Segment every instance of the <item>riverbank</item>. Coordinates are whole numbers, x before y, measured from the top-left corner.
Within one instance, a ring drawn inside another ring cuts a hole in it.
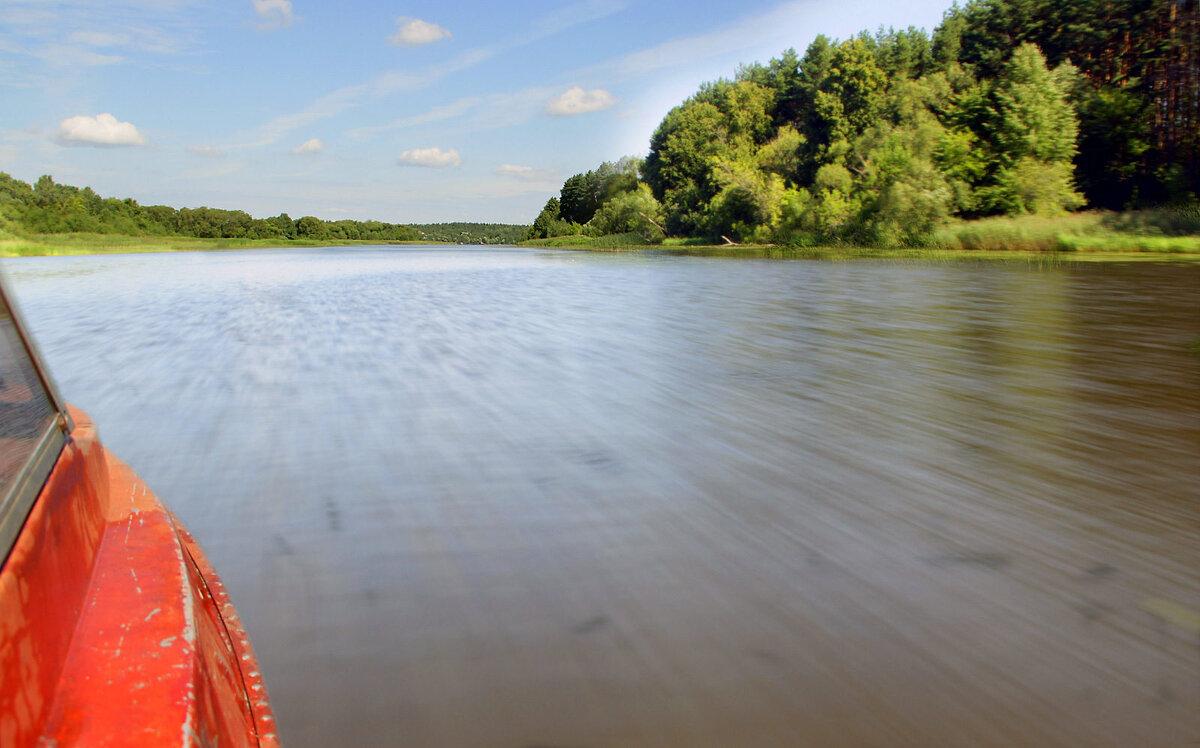
[[[203,238],[171,236],[134,236],[81,233],[64,233],[0,239],[0,257],[76,255],[122,253],[148,253],[253,249],[274,249],[298,247],[375,245],[425,245],[439,242],[384,240],[306,240]]]
[[[839,261],[880,259],[930,261],[1015,261],[1034,263],[1076,262],[1200,262],[1200,251],[1179,253],[1095,251],[1078,252],[1066,251],[943,249],[917,249],[907,248],[885,249],[858,247],[784,247],[769,245],[741,245],[637,246],[613,247],[523,242],[519,246],[533,248],[550,248],[584,252],[614,253],[631,252],[652,252],[661,254],[697,257],[720,257],[738,259],[806,259]]]
[[[843,259],[876,258],[949,259],[1000,259],[1061,257],[1065,259],[1100,261],[1140,259],[1200,260],[1200,216],[1185,211],[1161,210],[1120,213],[1093,211],[1053,217],[1031,216],[999,217],[953,222],[936,231],[927,247],[893,248],[850,246],[798,246],[747,244],[712,244],[692,240],[668,239],[661,244],[650,244],[636,234],[598,237],[568,236],[522,242],[520,246],[598,251],[635,251],[648,249],[681,255],[787,259],[794,258]]]
[[[519,242],[521,247],[596,251],[600,252],[651,251],[690,256],[783,259],[1028,259],[1041,261],[1050,258],[1085,261],[1142,260],[1200,260],[1200,216],[1194,211],[1163,210],[1116,213],[1093,211],[1053,217],[1027,216],[990,218],[949,223],[937,231],[926,248],[888,248],[853,246],[796,246],[753,244],[714,244],[695,239],[670,238],[656,245],[633,233],[598,237],[575,235]],[[176,236],[135,236],[87,233],[0,235],[0,257],[235,250],[327,246],[406,245],[445,244],[426,240],[360,240],[199,238]]]

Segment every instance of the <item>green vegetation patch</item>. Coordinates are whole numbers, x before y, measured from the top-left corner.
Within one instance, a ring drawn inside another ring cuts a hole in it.
[[[1200,233],[1183,233],[1193,229],[1187,209],[1161,209],[1120,213],[1098,211],[1049,217],[1030,215],[1011,217],[1004,216],[952,223],[935,232],[931,245],[940,249],[1126,253],[1140,252],[1180,254],[1200,254]]]

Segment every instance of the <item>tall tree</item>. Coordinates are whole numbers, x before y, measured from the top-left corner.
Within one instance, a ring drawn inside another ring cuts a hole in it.
[[[674,234],[691,235],[704,231],[704,211],[717,190],[711,172],[711,158],[727,152],[728,129],[721,111],[712,103],[692,99],[670,111],[651,137],[650,150],[643,169],[644,177],[654,196],[664,207],[668,228]]]
[[[996,183],[990,193],[991,201],[995,207],[1009,213],[1054,213],[1083,204],[1082,197],[1075,191],[1071,163],[1077,151],[1078,119],[1067,95],[1075,71],[1066,63],[1054,71],[1047,69],[1045,58],[1035,44],[1025,43],[1018,47],[1002,71],[993,93],[994,115],[990,123],[990,133],[997,165]]]

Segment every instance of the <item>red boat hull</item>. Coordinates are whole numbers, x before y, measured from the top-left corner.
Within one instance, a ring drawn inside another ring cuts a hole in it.
[[[130,468],[104,449],[87,414],[71,409],[75,427],[0,573],[0,745],[166,745],[275,746],[278,742],[265,687],[247,637],[217,575],[189,534]]]

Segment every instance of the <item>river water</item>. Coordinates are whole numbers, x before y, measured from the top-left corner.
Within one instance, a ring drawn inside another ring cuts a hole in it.
[[[458,745],[501,746],[895,744],[1191,744],[1200,739],[1200,265],[1161,263],[1089,264],[755,261],[498,249],[401,247],[8,259],[3,266],[65,397],[94,415],[106,444],[139,471],[192,530],[223,577],[252,635],[286,746]]]

